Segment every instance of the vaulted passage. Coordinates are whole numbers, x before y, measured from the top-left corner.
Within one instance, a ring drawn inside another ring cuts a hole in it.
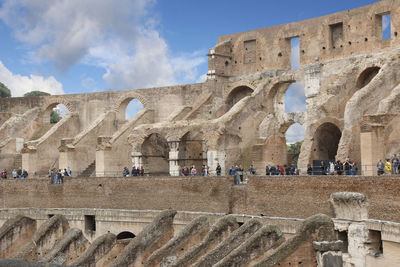
[[[166,139],[157,133],[153,133],[146,139],[142,145],[143,165],[145,172],[148,172],[154,175],[161,174],[169,174],[169,164],[168,160],[169,156],[169,149],[168,144]]]
[[[135,236],[134,234],[128,231],[126,231],[119,233],[117,236],[117,240],[128,239],[134,238]]]
[[[380,68],[378,67],[371,67],[366,69],[359,75],[357,82],[357,89],[360,89],[364,87],[371,82],[374,77],[379,73]]]
[[[245,97],[250,95],[253,93],[253,89],[249,88],[251,87],[243,86],[239,86],[230,92],[226,100],[227,110],[227,111],[231,108],[238,102]]]
[[[337,153],[339,143],[341,136],[341,132],[339,128],[335,125],[331,123],[325,123],[319,126],[314,135],[313,155],[312,160],[335,160]]]
[[[198,174],[202,174],[201,173],[202,166],[207,164],[207,149],[205,144],[204,137],[202,132],[187,132],[181,139],[179,147],[179,164],[181,167],[185,166],[190,167],[194,165],[196,169]]]

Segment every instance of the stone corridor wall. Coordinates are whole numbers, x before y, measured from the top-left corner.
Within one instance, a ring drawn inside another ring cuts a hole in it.
[[[65,185],[50,185],[47,180],[34,180],[0,181],[0,201],[2,208],[21,208],[25,207],[48,208],[95,208],[144,210],[151,209],[156,210],[172,208],[177,210],[259,215],[293,218],[305,218],[317,213],[333,214],[328,201],[330,194],[336,192],[359,192],[366,195],[370,202],[369,218],[396,222],[400,222],[400,197],[398,193],[400,189],[400,180],[396,177],[367,177],[363,178],[339,177],[288,177],[280,178],[250,177],[248,185],[234,186],[231,177],[187,178],[161,177],[135,178],[92,178],[66,179]]]

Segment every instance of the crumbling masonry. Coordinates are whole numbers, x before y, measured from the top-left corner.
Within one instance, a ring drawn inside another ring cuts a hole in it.
[[[285,132],[292,124],[299,123],[304,127],[306,134],[301,150],[299,168],[303,171],[313,160],[350,158],[361,165],[365,174],[373,174],[371,167],[379,160],[400,151],[399,105],[400,79],[398,72],[400,65],[400,35],[400,0],[385,0],[363,7],[317,18],[263,29],[222,36],[208,54],[209,68],[207,81],[203,83],[158,88],[69,95],[0,99],[0,166],[9,168],[21,166],[33,174],[47,171],[50,167],[71,168],[75,173],[86,172],[102,176],[121,171],[123,167],[139,166],[143,165],[148,172],[154,173],[178,175],[182,165],[209,165],[212,174],[217,164],[221,164],[223,173],[233,163],[253,164],[261,170],[266,164],[281,165],[287,163]],[[294,82],[304,85],[307,111],[285,113],[284,104],[286,89]],[[49,125],[49,113],[60,102],[67,107],[70,113],[54,126]],[[294,37],[300,39],[300,68],[291,70],[291,41]],[[125,109],[131,99],[138,99],[144,108],[130,120],[125,120]],[[391,31],[388,38],[383,38],[382,19],[390,13]]]

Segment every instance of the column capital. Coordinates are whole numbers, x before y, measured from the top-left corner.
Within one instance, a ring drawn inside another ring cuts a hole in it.
[[[168,144],[170,151],[177,151],[179,150],[179,146],[180,142],[179,140],[175,140],[173,141],[168,141]]]

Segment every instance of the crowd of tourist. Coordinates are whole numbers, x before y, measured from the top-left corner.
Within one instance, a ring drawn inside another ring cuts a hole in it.
[[[54,168],[49,170],[48,175],[48,176],[50,179],[50,183],[53,184],[63,184],[64,182],[64,177],[67,177],[72,175],[72,172],[70,168],[64,168],[64,170],[60,169],[58,169],[58,170]]]
[[[392,158],[390,159],[386,159],[386,161],[385,163],[381,160],[378,161],[377,166],[377,175],[379,176],[384,174],[388,175],[393,174],[399,174],[400,172],[400,161],[396,154],[393,154]]]
[[[319,166],[315,166],[313,167],[310,165],[307,166],[307,175],[357,175],[358,173],[358,168],[357,164],[353,160],[353,162],[348,159],[346,159],[344,163],[339,160],[335,162],[330,160],[327,164],[325,161],[321,161]]]
[[[298,173],[298,172],[297,168],[293,165],[285,165],[281,166],[277,165],[276,167],[267,165],[265,170],[265,174],[268,176],[281,175],[297,175]]]
[[[307,165],[307,175],[358,175],[359,173],[358,165],[353,161],[347,159],[343,162],[339,161],[320,161],[320,164],[315,166]],[[396,154],[394,154],[391,159],[386,159],[385,161],[379,160],[376,166],[378,176],[383,175],[400,174],[400,161]],[[299,175],[297,167],[293,165],[273,166],[267,165],[265,168],[265,176]],[[73,175],[69,167],[64,169],[50,169],[48,175],[51,184],[63,184],[64,180],[64,177]],[[181,169],[181,176],[209,176],[209,167],[206,165],[202,165],[201,170],[197,170],[195,164],[189,167],[185,166]],[[244,182],[243,177],[245,173],[243,167],[239,165],[232,166],[229,170],[229,175],[233,177],[235,184],[243,184]],[[122,173],[123,177],[134,176],[144,176],[144,168],[143,167],[133,167],[131,171],[125,166]],[[28,177],[28,172],[23,169],[14,170],[11,173],[13,179],[19,178],[24,179]],[[217,176],[221,176],[222,168],[218,162],[215,172]],[[251,164],[247,172],[252,175],[256,175],[256,169]],[[3,169],[0,175],[1,179],[7,179],[8,175],[7,170]]]
[[[28,177],[28,172],[26,170],[22,169],[14,170],[16,169],[14,169],[11,174],[14,180],[15,179],[17,178],[24,179]],[[3,179],[7,179],[8,172],[7,174],[7,172],[4,168],[1,172],[0,177]]]
[[[190,168],[186,166],[182,167],[181,171],[181,175],[184,176],[195,176],[199,175],[204,176],[208,176],[209,174],[209,169],[207,165],[202,165],[201,170],[198,172],[194,164]],[[219,169],[219,173],[221,173],[221,168],[218,163]],[[217,174],[218,172],[218,166],[217,168]]]
[[[127,167],[124,167],[122,174],[123,174],[123,177],[136,176],[144,176],[144,169],[142,165],[141,168],[133,166],[132,171],[131,169],[131,173]]]

